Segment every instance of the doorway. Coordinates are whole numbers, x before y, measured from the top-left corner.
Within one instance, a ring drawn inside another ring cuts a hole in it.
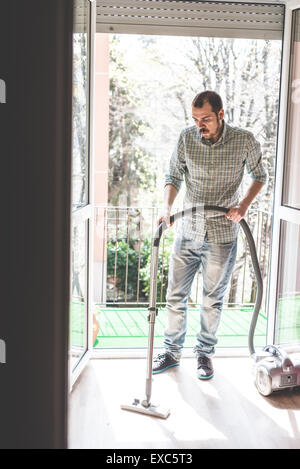
[[[272,224],[273,243],[271,257],[269,258],[270,264],[268,267],[271,271],[272,277],[268,282],[270,285],[271,290],[269,302],[271,306],[273,301],[278,301],[283,298],[285,302],[291,300],[292,304],[291,325],[289,332],[283,330],[282,325],[284,321],[284,314],[280,313],[280,307],[274,309],[268,321],[267,339],[270,343],[278,341],[283,342],[288,338],[287,342],[299,343],[299,338],[296,331],[296,336],[288,335],[295,330],[299,316],[299,311],[296,300],[298,289],[299,270],[298,265],[299,258],[298,254],[293,258],[290,246],[298,247],[299,243],[299,234],[298,225],[300,225],[299,218],[299,207],[294,204],[291,200],[291,193],[285,192],[285,197],[284,201],[281,199],[284,175],[283,170],[285,166],[285,175],[289,174],[290,179],[293,179],[293,175],[298,173],[297,159],[287,156],[286,162],[284,162],[286,136],[283,130],[286,124],[285,120],[288,114],[292,115],[291,107],[296,111],[295,102],[291,101],[289,112],[287,107],[289,92],[297,79],[297,75],[292,74],[287,77],[289,68],[290,56],[290,48],[294,42],[298,42],[296,33],[298,21],[294,20],[293,32],[294,36],[290,36],[292,21],[293,11],[289,10],[286,19],[286,25],[283,56],[281,58],[283,78],[281,85],[281,93],[280,100],[278,93],[277,112],[278,112],[279,101],[281,101],[280,112],[281,126],[278,131],[279,135],[275,134],[275,147],[278,149],[276,166],[272,166],[276,172],[276,179],[273,185],[273,195],[275,190],[275,201],[272,201],[274,218]],[[100,263],[104,273],[107,268],[104,264],[108,262],[108,253],[106,249],[107,244],[107,225],[110,219],[109,214],[101,216],[101,210],[105,213],[103,205],[96,214],[95,219],[102,216],[101,223],[104,229],[104,233],[102,235],[104,250],[102,250],[102,257],[94,260]],[[104,27],[99,19],[98,25],[101,23],[103,28],[106,29],[105,34],[109,33],[109,28],[113,28],[115,35],[121,34],[117,30],[118,28],[123,29],[122,34],[127,33],[130,26],[123,24],[119,26],[106,24]],[[122,229],[128,229],[129,212],[125,206],[125,222]],[[128,286],[129,274],[129,270],[125,266],[125,273],[124,284]],[[113,287],[111,290],[112,298],[117,298],[113,296],[119,294],[114,281]],[[116,212],[115,220],[119,217],[119,222],[121,217],[121,207]],[[97,390],[101,389],[101,385],[102,375],[97,381]],[[256,406],[254,407],[250,406],[255,415],[259,416]],[[162,437],[163,441],[166,442],[166,434],[167,430],[164,430]],[[213,389],[213,396],[217,403],[217,391]],[[126,258],[130,252],[126,244],[125,249]],[[280,252],[280,271],[278,269],[278,264],[277,260]],[[108,370],[109,366],[106,361],[102,368]],[[110,392],[108,389],[107,396],[108,402],[110,402]],[[140,25],[134,24],[136,34]],[[279,312],[279,315],[276,320],[275,310]],[[115,221],[112,227],[120,226]],[[273,428],[274,422],[270,422],[270,429]],[[157,448],[161,443],[161,439],[160,442],[155,442]],[[296,125],[291,116],[289,122],[294,122],[293,125]],[[104,174],[106,170],[109,177],[108,170],[100,169]],[[98,9],[101,8],[101,2],[98,2]],[[225,436],[217,434],[217,437],[223,438]],[[285,438],[285,432],[282,432],[282,438]],[[278,272],[282,272],[281,273],[278,282]],[[298,66],[294,66],[297,74]],[[182,390],[179,380],[179,390]],[[123,291],[123,298],[125,298],[125,291]],[[276,5],[282,8],[285,8],[281,5]],[[126,15],[123,15],[123,19],[126,19]],[[116,263],[112,265],[115,270],[115,268]],[[139,209],[141,207],[130,207]],[[139,295],[137,300],[141,301]],[[277,117],[275,122],[277,127]],[[290,270],[291,265],[294,267]],[[256,397],[252,402],[256,401]],[[279,185],[278,180],[281,180]],[[106,275],[105,280],[108,280]],[[183,413],[184,417],[187,415]],[[102,293],[100,292],[100,298]]]
[[[271,245],[275,163],[277,136],[282,41],[278,39],[254,39],[209,37],[96,33],[96,67],[97,79],[95,91],[96,103],[98,107],[96,127],[102,127],[101,138],[96,139],[95,159],[103,177],[100,194],[95,196],[95,275],[98,279],[95,303],[100,327],[95,347],[97,354],[107,350],[144,349],[147,345],[147,312],[151,255],[151,241],[159,211],[163,204],[164,177],[174,145],[182,128],[193,124],[190,113],[190,103],[200,89],[215,89],[223,97],[226,123],[252,131],[260,142],[269,179],[267,183],[249,210],[247,220],[255,237],[264,283],[264,297],[256,332],[257,345],[265,345],[267,330],[267,309]],[[238,257],[225,300],[225,306],[219,331],[219,348],[247,348],[248,330],[256,294],[256,283],[246,240],[240,232]],[[169,259],[175,232],[170,229],[164,237],[160,251],[158,302],[160,308],[156,330],[155,347],[162,347],[165,321],[165,308]],[[186,345],[191,349],[198,329],[202,289],[201,271],[195,280],[189,302],[189,318]],[[177,196],[174,212],[182,209],[184,189]],[[245,175],[241,193],[245,193],[251,179]]]

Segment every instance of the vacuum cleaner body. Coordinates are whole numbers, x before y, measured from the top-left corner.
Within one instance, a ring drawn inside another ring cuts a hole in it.
[[[300,358],[291,358],[286,351],[274,346],[266,346],[260,355],[255,356],[255,360],[256,362],[254,367],[255,383],[258,390],[262,395],[269,396],[272,392],[282,390],[288,388],[294,388],[300,386]]]

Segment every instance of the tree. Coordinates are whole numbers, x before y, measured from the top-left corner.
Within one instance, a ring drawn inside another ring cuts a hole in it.
[[[128,78],[124,57],[118,48],[121,39],[114,35],[111,42],[110,59],[110,116],[109,139],[109,166],[110,170],[109,179],[109,203],[113,205],[118,205],[120,196],[125,194],[127,207],[137,202],[139,193],[139,189],[143,188],[149,191],[154,191],[155,174],[153,170],[154,162],[153,156],[149,152],[145,151],[140,143],[140,138],[144,137],[147,132],[151,128],[149,123],[137,117],[136,110],[141,104],[135,92],[134,83],[131,83]]]

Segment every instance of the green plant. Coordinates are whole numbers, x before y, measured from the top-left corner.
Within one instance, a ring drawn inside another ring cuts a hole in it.
[[[140,256],[138,250],[138,241],[131,238],[127,247],[127,242],[123,240],[119,240],[118,242],[110,241],[107,246],[107,275],[113,277],[115,274],[115,262],[116,264],[116,271],[115,286],[124,294],[126,293],[127,298],[136,298],[138,281],[139,267],[140,262],[140,268],[143,268],[149,260],[151,247],[150,245],[150,241],[146,239],[142,244]],[[142,283],[140,286],[140,292],[145,287]],[[126,286],[126,275],[127,277],[127,289]]]
[[[150,290],[151,247],[151,238],[149,237],[142,242],[139,253],[139,241],[132,239],[130,240],[127,247],[127,242],[123,240],[117,242],[113,241],[109,241],[107,247],[107,276],[113,278],[114,285],[118,290],[118,296],[125,296],[126,284],[126,274],[127,276],[127,289],[126,293],[127,299],[137,300],[137,288],[139,279],[139,299],[144,300],[148,299]],[[164,245],[161,244],[158,271],[157,294],[157,302],[166,302],[166,293],[168,278],[169,260],[174,236],[172,232],[164,239]]]

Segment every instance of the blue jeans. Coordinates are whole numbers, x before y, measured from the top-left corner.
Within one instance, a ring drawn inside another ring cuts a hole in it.
[[[208,242],[207,235],[204,241],[200,242],[182,238],[175,239],[170,264],[166,306],[168,322],[165,332],[164,347],[176,359],[180,359],[187,328],[187,305],[195,275],[202,265],[203,287],[203,295],[200,313],[200,330],[197,336],[197,342],[194,351],[197,356],[210,356],[214,354],[217,341],[216,334],[220,321],[223,304],[223,300],[232,272],[235,263],[237,250],[237,240],[231,243],[215,244]]]

